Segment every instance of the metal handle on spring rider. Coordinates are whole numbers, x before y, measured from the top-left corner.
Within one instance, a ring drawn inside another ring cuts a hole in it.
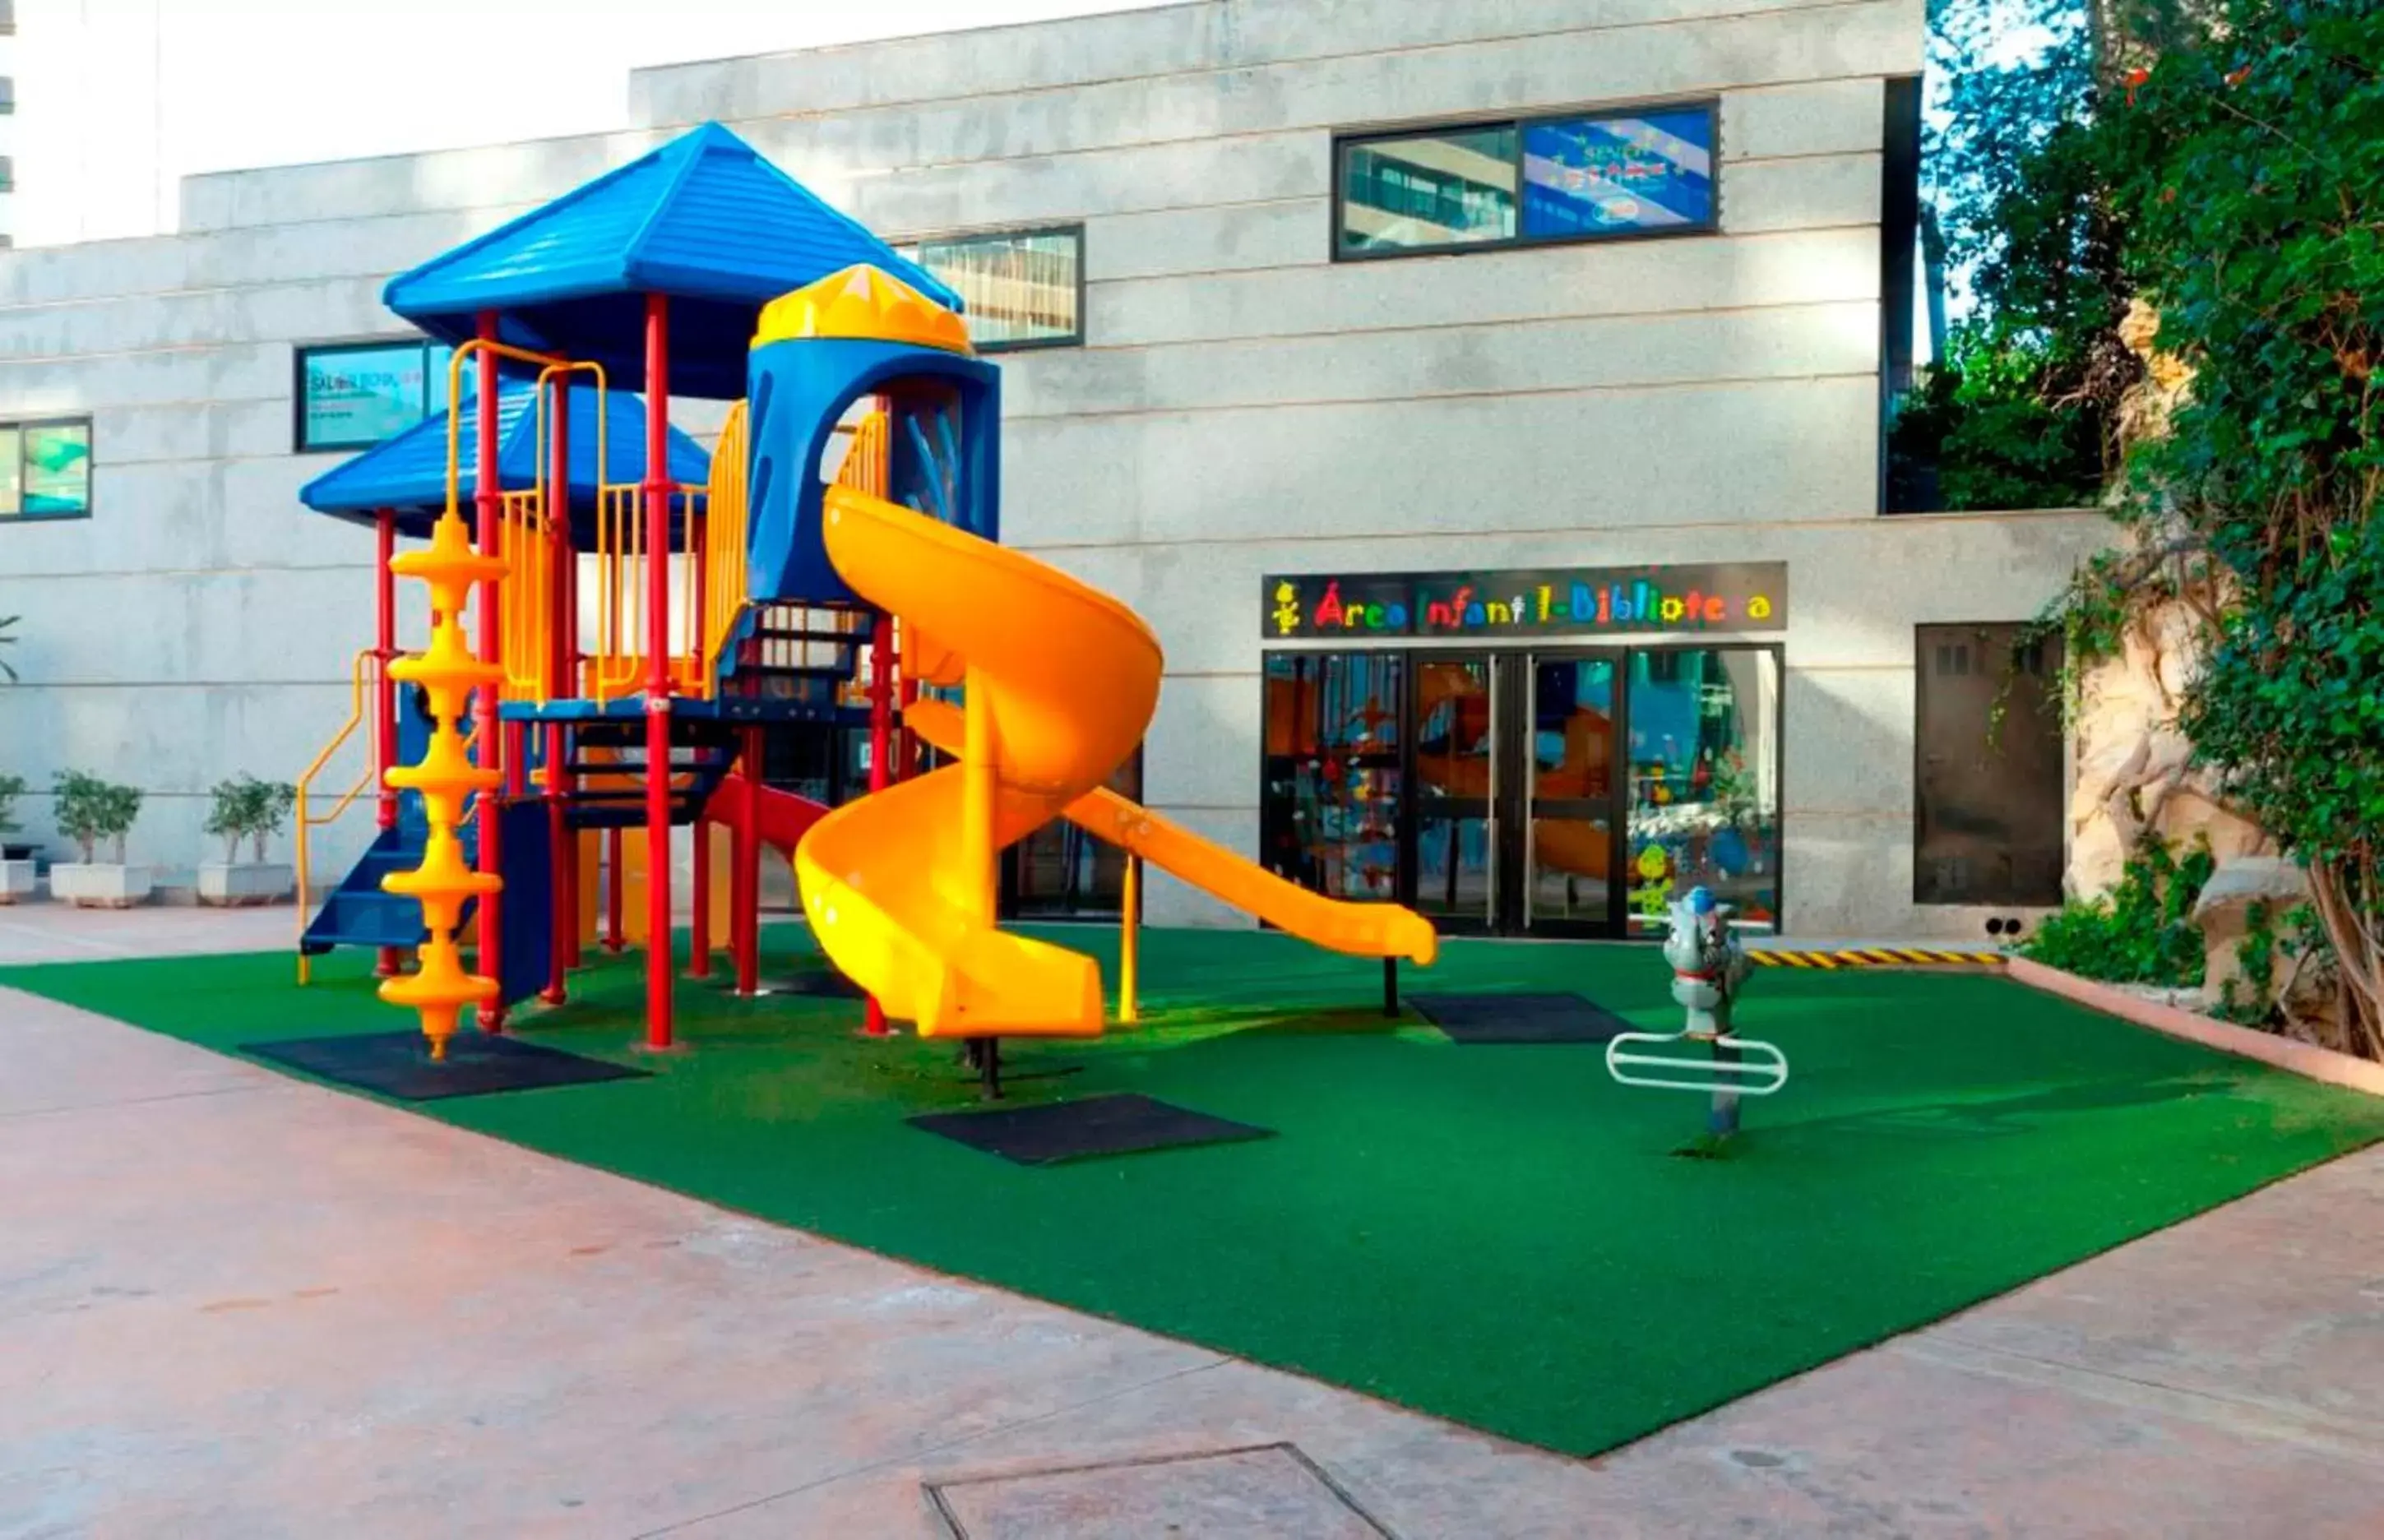
[[[1786,1085],[1790,1074],[1784,1054],[1772,1044],[1732,1037],[1699,1039],[1682,1034],[1625,1033],[1609,1039],[1605,1055],[1608,1071],[1618,1083],[1629,1086],[1702,1092],[1729,1090],[1744,1096],[1760,1097],[1774,1094]],[[1630,1052],[1629,1045],[1678,1046],[1698,1041],[1709,1042],[1718,1055],[1726,1051],[1742,1056],[1701,1061],[1666,1054]],[[1676,1072],[1682,1078],[1639,1074],[1625,1065]]]

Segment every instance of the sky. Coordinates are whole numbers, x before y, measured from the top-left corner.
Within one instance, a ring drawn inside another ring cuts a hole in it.
[[[634,68],[1094,12],[1143,8],[1167,0],[30,0],[18,7],[15,220],[19,245],[155,234],[175,228],[178,178],[193,172],[341,158],[614,130],[627,126],[627,74]]]

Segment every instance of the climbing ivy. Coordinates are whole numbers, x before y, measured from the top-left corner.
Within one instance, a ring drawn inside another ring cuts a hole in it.
[[[2059,263],[2158,314],[2157,351],[2191,371],[2186,392],[2164,428],[2133,447],[2106,496],[2124,539],[2081,571],[2036,627],[2064,636],[2067,682],[2116,649],[2128,624],[2154,605],[2182,601],[2200,620],[2199,667],[2179,703],[2178,722],[2233,809],[2259,825],[2305,866],[2353,1049],[2384,1059],[2384,689],[2383,428],[2375,374],[2384,364],[2384,8],[2365,0],[2210,0],[2167,10],[2151,41],[2098,36],[2096,56],[2126,67],[2096,73],[2085,107],[2020,158],[1996,207],[2016,214],[2035,193],[2069,244],[2013,237],[1983,268],[1981,297],[2009,300],[1977,345],[2003,339],[1991,368],[1966,364],[1963,378],[2033,404],[1995,413],[1977,400],[1941,441],[1951,447],[2032,431],[2030,411],[2080,414],[2030,459],[2025,446],[1981,459],[1975,484],[1984,491],[2082,466],[2082,445],[2111,423],[2093,360],[2115,358],[2118,329],[2086,305],[2055,306]],[[2106,236],[2109,264],[2084,260],[2082,241]],[[2085,370],[2065,392],[2060,370]]]

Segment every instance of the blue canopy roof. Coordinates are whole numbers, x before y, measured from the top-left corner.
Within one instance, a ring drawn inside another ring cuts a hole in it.
[[[315,478],[301,491],[300,499],[309,509],[369,526],[382,508],[395,511],[400,533],[424,539],[445,506],[449,415],[442,413],[399,433]],[[576,545],[591,547],[598,483],[596,391],[582,385],[569,392],[570,493]],[[538,430],[532,385],[514,382],[501,388],[498,404],[499,485],[504,491],[529,491],[537,482]],[[645,473],[645,403],[627,391],[608,391],[605,397],[604,484],[642,482]],[[674,482],[702,486],[708,480],[711,458],[702,446],[675,428],[671,429],[669,466]],[[467,398],[460,450],[460,497],[467,502],[477,495],[476,400]]]
[[[455,343],[476,334],[479,311],[500,312],[499,340],[526,349],[603,364],[613,385],[643,390],[644,298],[648,293],[669,296],[670,392],[728,401],[746,393],[746,354],[764,304],[856,264],[874,264],[955,310],[962,306],[956,292],[893,250],[856,220],[834,209],[717,123],[707,124],[490,232],[390,280],[382,296],[390,308],[436,337]]]

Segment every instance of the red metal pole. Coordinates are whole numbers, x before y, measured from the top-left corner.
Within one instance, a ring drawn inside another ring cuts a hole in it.
[[[872,795],[886,790],[890,783],[890,762],[892,755],[892,617],[880,612],[874,619],[870,658],[871,752],[868,787]],[[888,1036],[889,1030],[881,1002],[873,995],[866,1003],[864,1033],[872,1037]]]
[[[565,584],[572,559],[569,433],[570,376],[554,380],[555,404],[552,458],[546,494],[549,614],[548,661],[549,696],[567,696],[574,692],[565,681],[570,652]],[[552,1006],[565,1003],[571,946],[577,933],[577,904],[571,885],[570,836],[566,814],[565,730],[559,723],[545,727],[545,789],[550,845],[550,968],[542,999]]]
[[[707,979],[712,974],[710,895],[711,860],[708,820],[699,814],[692,825],[691,870],[691,936],[690,977]]]
[[[918,768],[919,749],[916,734],[908,727],[907,723],[900,730],[900,756],[895,767],[893,778],[898,782],[910,777]],[[898,661],[900,702],[905,714],[918,701],[918,682],[909,672],[906,662]],[[907,660],[907,648],[898,652],[898,660]]]
[[[712,975],[711,913],[711,851],[708,822],[700,807],[692,822],[691,873],[691,977],[707,980]],[[692,564],[690,606],[686,633],[689,656],[699,667],[702,664],[705,648],[706,589],[704,520],[690,504],[687,512],[686,559]]]
[[[625,950],[625,918],[626,894],[623,877],[624,861],[624,831],[617,826],[606,831],[606,856],[607,923],[604,945],[608,953],[618,954]]]
[[[578,557],[570,517],[568,476],[564,478],[565,507],[561,572],[558,576],[558,693],[565,698],[579,699],[583,689],[583,660],[579,651]],[[577,831],[567,829],[564,846],[564,890],[558,902],[567,920],[563,932],[565,971],[582,966],[582,933],[578,918],[583,884],[588,880]],[[562,773],[562,787],[567,801],[577,800],[580,776],[566,768]],[[603,473],[600,467],[595,480],[601,486]]]
[[[498,394],[496,353],[484,348],[478,353],[476,492],[478,550],[484,554],[495,554],[499,547],[501,500],[497,457]],[[501,895],[490,893],[478,899],[478,971],[494,976],[502,968]],[[483,874],[502,873],[501,828],[493,794],[482,793],[476,799],[477,867]],[[499,689],[485,686],[475,692],[479,739],[477,760],[481,766],[503,764],[503,734],[498,721]],[[491,664],[501,661],[501,580],[491,579],[480,584],[478,641],[480,660]],[[501,996],[480,1006],[478,1018],[483,1032],[500,1033],[503,1026],[503,1004]],[[478,336],[494,342],[498,327],[495,312],[483,310],[478,317]]]
[[[644,379],[647,407],[646,479],[648,612],[646,800],[648,851],[648,1047],[661,1050],[673,1046],[672,989],[674,979],[670,893],[671,801],[670,740],[671,660],[669,643],[671,483],[668,473],[668,391],[667,301],[664,295],[647,296]]]
[[[376,617],[376,695],[373,742],[373,774],[377,789],[377,827],[385,832],[396,828],[399,813],[399,793],[387,784],[387,773],[395,766],[397,748],[397,699],[395,683],[388,672],[396,656],[394,575],[391,567],[396,547],[394,510],[381,509],[377,516]],[[397,975],[403,969],[403,949],[388,945],[379,950],[378,974],[385,977]]]
[[[743,816],[736,835],[732,868],[732,946],[735,955],[737,994],[750,999],[759,993],[758,962],[761,793],[764,752],[761,729],[749,727],[742,730],[741,771],[744,778]]]

